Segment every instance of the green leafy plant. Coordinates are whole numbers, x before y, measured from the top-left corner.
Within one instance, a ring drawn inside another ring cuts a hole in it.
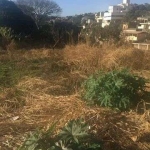
[[[53,136],[53,132],[55,128],[56,123],[55,123],[45,132],[41,131],[43,130],[38,130],[33,133],[31,133],[27,139],[26,139],[22,145],[18,150],[51,150],[53,149],[52,145],[53,147],[54,143],[52,136]]]
[[[37,132],[30,134],[28,139],[25,141],[21,147],[21,148],[18,149],[20,150],[33,150],[37,148],[39,140],[41,139],[41,133],[39,131],[35,131]]]
[[[83,139],[88,136],[88,125],[81,121],[83,120],[79,119],[76,119],[78,120],[71,120],[61,131],[59,135],[62,140],[65,140],[77,143],[79,143],[79,140]]]
[[[54,128],[56,124],[52,125],[48,131],[44,132],[43,132],[39,130],[34,133],[30,134],[29,136],[18,150],[101,150],[101,148],[100,143],[95,142],[93,138],[90,138],[93,136],[90,136],[88,125],[81,119],[76,119],[78,120],[73,120],[69,121],[67,125],[63,128],[62,129],[59,134],[54,136],[53,134]]]
[[[146,80],[143,78],[136,75],[131,74],[127,69],[124,69],[120,70],[115,70],[107,73],[101,72],[91,76],[84,84],[84,93],[83,95],[85,99],[86,100],[90,103],[94,104],[98,104],[98,105],[107,107],[116,108],[122,110],[126,110],[134,106],[144,97],[146,93],[145,89],[146,85]]]
[[[71,146],[69,142],[64,140],[63,142],[63,140],[59,140],[59,141],[55,143],[55,146],[51,147],[51,150],[72,150],[74,149],[70,148]]]
[[[63,142],[63,148],[60,150],[91,150],[89,149],[96,150],[100,150],[101,148],[100,143],[96,143],[93,138],[91,138],[89,130],[89,128],[88,124],[86,124],[84,120],[80,119],[76,119],[78,120],[73,120],[69,121],[67,125],[62,129],[58,136],[60,140],[61,141],[59,145],[62,145]],[[64,149],[64,145],[68,145],[66,149]]]

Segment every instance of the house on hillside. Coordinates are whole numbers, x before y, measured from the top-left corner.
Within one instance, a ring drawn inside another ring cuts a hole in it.
[[[127,29],[123,30],[122,35],[125,40],[125,41],[136,42],[144,42],[147,38],[148,33],[145,31],[138,31],[138,30],[134,28],[135,29],[130,28],[132,29]]]
[[[139,17],[137,18],[138,26],[137,24],[137,29],[142,30],[150,30],[150,16],[145,16],[147,17]]]
[[[127,28],[129,27],[128,24],[123,24],[123,28],[121,29],[123,29],[122,33],[123,37],[126,41],[137,42],[141,42],[139,43],[147,41],[149,39],[148,34],[148,29],[150,32],[150,17],[148,16],[146,17],[138,17],[136,23],[138,24],[134,27],[136,28]]]

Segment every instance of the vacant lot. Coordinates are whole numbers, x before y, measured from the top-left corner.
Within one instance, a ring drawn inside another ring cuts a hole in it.
[[[96,133],[97,138],[103,142],[103,150],[150,150],[150,105],[146,102],[141,102],[135,109],[128,112],[121,112],[96,106],[90,106],[86,104],[81,97],[82,87],[82,83],[92,74],[99,70],[109,71],[114,69],[129,68],[132,73],[136,73],[145,78],[150,80],[150,51],[145,51],[124,47],[119,48],[113,47],[100,48],[90,47],[86,45],[79,45],[77,46],[68,46],[62,50],[38,49],[33,49],[29,51],[25,50],[17,50],[4,52],[0,52],[0,130],[0,149],[5,150],[16,150],[21,145],[24,140],[26,135],[31,131],[35,131],[37,128],[48,129],[54,121],[58,121],[56,128],[56,132],[70,120],[81,117],[85,119],[91,126],[91,127]],[[150,90],[150,85],[147,83],[147,90]]]

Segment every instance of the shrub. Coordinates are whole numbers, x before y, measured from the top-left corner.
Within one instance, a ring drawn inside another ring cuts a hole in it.
[[[85,89],[84,93],[84,97],[88,102],[102,106],[120,109],[121,110],[126,110],[136,105],[140,100],[146,93],[145,89],[146,85],[146,81],[144,78],[131,74],[128,70],[124,69],[119,71],[115,70],[107,73],[101,72],[91,76],[84,84],[84,89]]]

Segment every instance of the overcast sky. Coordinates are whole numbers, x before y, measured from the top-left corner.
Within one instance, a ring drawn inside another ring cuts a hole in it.
[[[72,15],[84,13],[89,12],[96,12],[108,10],[108,6],[110,5],[114,5],[117,4],[122,3],[122,0],[55,0],[53,1],[57,2],[62,9],[63,11],[61,15],[64,16],[68,15]],[[144,3],[150,3],[150,0],[131,0],[131,3],[135,3],[139,4]]]

